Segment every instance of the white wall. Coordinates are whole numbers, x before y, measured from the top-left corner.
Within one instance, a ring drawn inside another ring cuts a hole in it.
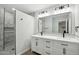
[[[34,18],[31,16],[24,13],[20,11],[16,10],[16,54],[20,54],[25,51],[26,51],[31,48],[31,36],[34,32]],[[20,19],[23,18],[23,20]]]

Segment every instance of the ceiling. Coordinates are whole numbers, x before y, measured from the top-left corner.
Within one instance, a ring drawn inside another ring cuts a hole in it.
[[[14,8],[24,12],[28,14],[30,14],[38,10],[47,8],[52,6],[53,7],[57,5],[55,4],[0,4],[1,7],[3,7],[9,11],[12,12],[12,8]]]

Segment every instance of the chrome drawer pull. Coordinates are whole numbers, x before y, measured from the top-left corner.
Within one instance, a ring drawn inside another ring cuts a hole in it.
[[[60,44],[64,46],[68,46],[68,44]]]
[[[50,43],[50,41],[45,41],[48,43]]]
[[[38,46],[38,43],[36,41],[36,46]]]

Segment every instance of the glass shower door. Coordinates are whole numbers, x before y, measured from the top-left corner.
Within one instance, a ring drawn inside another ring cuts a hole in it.
[[[1,52],[4,48],[4,42],[3,44],[4,40],[2,39],[4,39],[3,35],[4,37],[4,31],[3,33],[4,29],[4,8],[0,8],[0,50]]]
[[[16,47],[16,36],[15,31],[16,33],[15,29],[14,18],[15,15],[14,15],[14,11],[12,11],[13,13],[12,13],[8,11],[4,8],[0,8],[0,55],[15,55]]]
[[[8,51],[10,55],[11,54],[15,54],[15,46],[16,40],[15,33],[15,29],[14,25],[15,27],[14,20],[14,13],[8,12],[5,8],[5,23],[4,30],[4,34],[5,40],[4,38],[5,47],[5,51]]]

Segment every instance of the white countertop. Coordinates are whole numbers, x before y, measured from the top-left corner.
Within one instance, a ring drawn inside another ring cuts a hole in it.
[[[49,34],[45,34],[41,36],[40,34],[34,34],[36,35],[32,35],[32,37],[36,37],[40,38],[47,39],[57,40],[70,42],[75,43],[79,43],[79,37],[78,37],[74,35],[67,35],[63,38],[61,34],[60,35],[58,34],[51,34],[53,35]]]

